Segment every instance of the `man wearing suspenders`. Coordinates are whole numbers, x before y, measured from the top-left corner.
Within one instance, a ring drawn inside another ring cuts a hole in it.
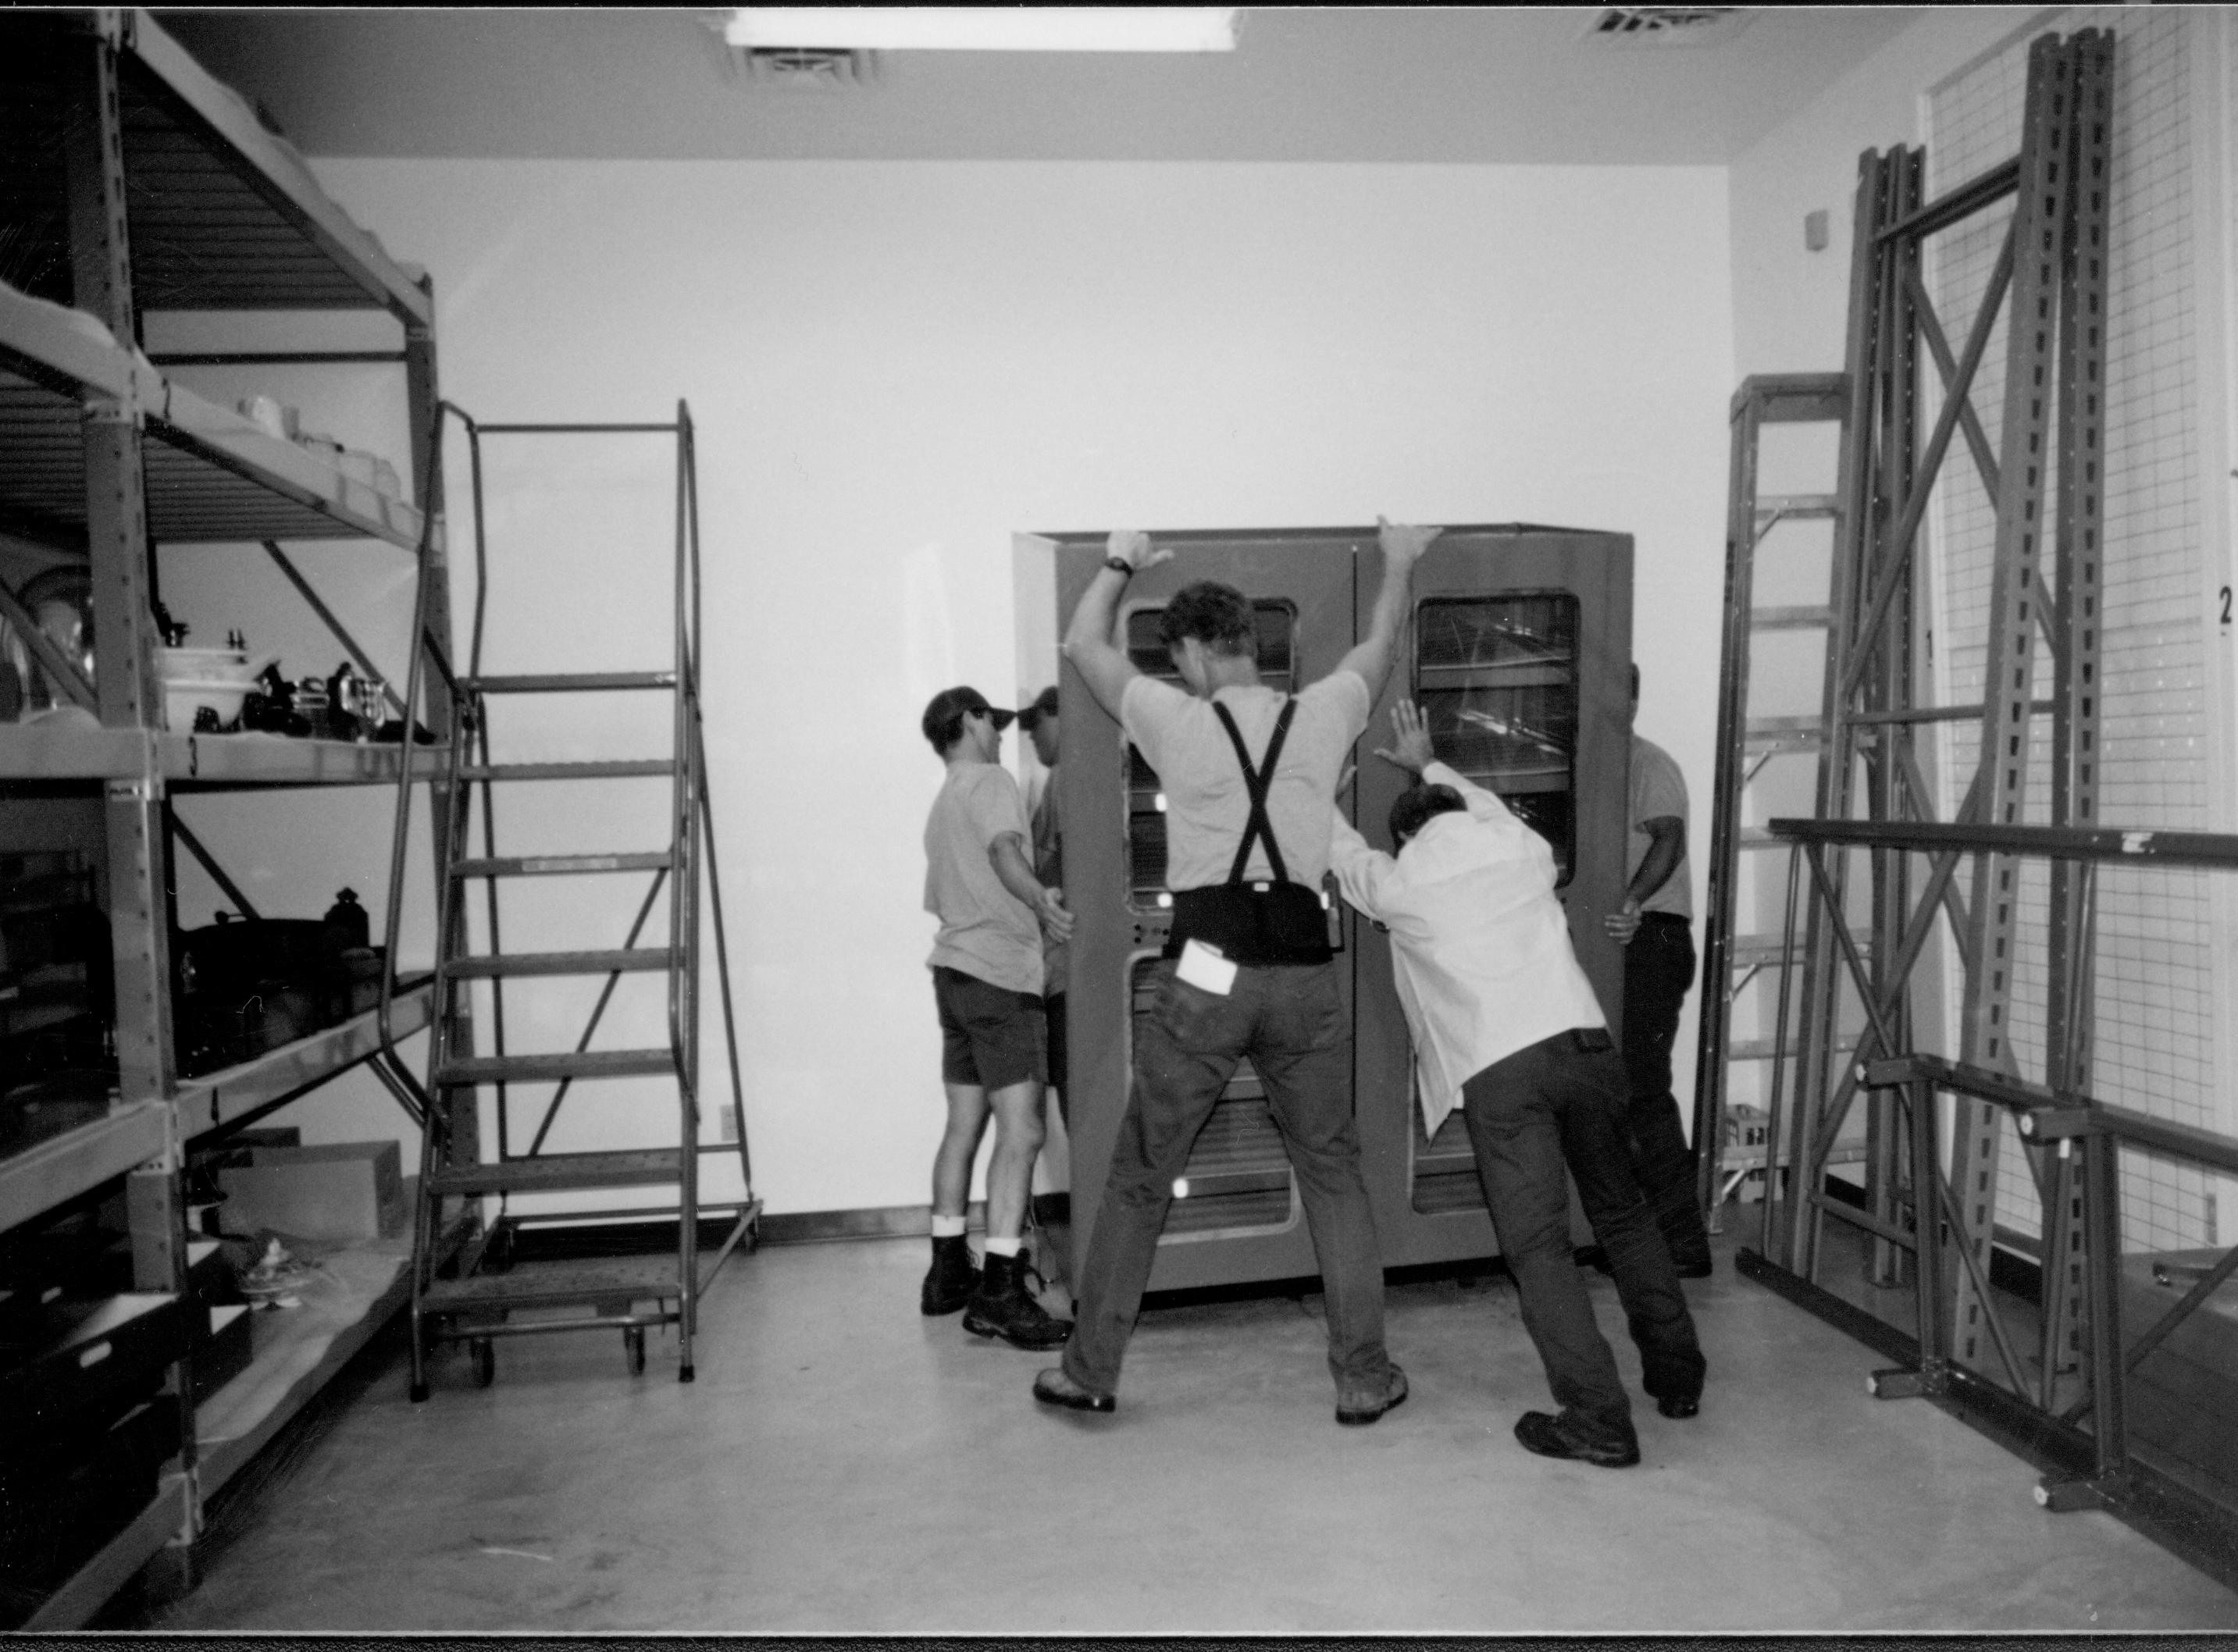
[[[1061,1365],[1039,1373],[1033,1391],[1043,1403],[1101,1413],[1114,1410],[1118,1374],[1178,1176],[1232,1071],[1247,1056],[1262,1080],[1294,1173],[1321,1272],[1339,1423],[1368,1424],[1406,1398],[1406,1378],[1384,1349],[1381,1266],[1353,1113],[1351,1026],[1343,1013],[1319,889],[1331,856],[1330,799],[1391,665],[1415,563],[1438,530],[1382,524],[1385,570],[1368,634],[1328,677],[1288,698],[1259,683],[1253,611],[1241,591],[1209,580],[1183,587],[1162,614],[1162,634],[1189,692],[1140,674],[1112,638],[1119,597],[1135,572],[1172,558],[1139,531],[1114,533],[1105,567],[1093,578],[1068,626],[1064,653],[1156,771],[1165,795],[1173,920],[1154,1009],[1137,1041],[1132,1087],[1090,1243],[1076,1272],[1077,1318]]]

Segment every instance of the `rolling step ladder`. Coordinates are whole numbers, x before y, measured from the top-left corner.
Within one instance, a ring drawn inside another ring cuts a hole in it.
[[[427,1076],[420,1091],[424,1126],[412,1268],[412,1398],[427,1398],[429,1354],[440,1343],[466,1343],[477,1383],[493,1381],[497,1339],[586,1330],[621,1331],[629,1372],[645,1370],[647,1330],[675,1328],[681,1381],[691,1381],[700,1295],[731,1255],[758,1242],[761,1203],[753,1194],[697,689],[699,632],[696,490],[689,409],[665,425],[480,424],[446,403],[465,430],[473,459],[477,598],[471,663],[460,677],[430,653],[457,710],[445,780],[434,787],[432,829],[442,894]],[[672,436],[677,452],[672,660],[654,671],[494,675],[480,669],[488,591],[482,479],[484,439],[553,435]],[[497,760],[493,755],[495,704],[546,696],[659,696],[669,701],[667,753],[560,762]],[[580,949],[507,952],[499,894],[543,880],[649,879],[627,935],[587,935]],[[533,821],[542,840],[565,829],[572,811],[550,807],[551,787],[586,783],[643,789],[660,782],[666,792],[666,843],[501,854],[498,820]],[[712,911],[732,1088],[725,1140],[701,1140],[699,1041],[703,871]],[[573,1049],[524,1052],[507,1047],[506,1004],[548,983],[603,978],[603,988]],[[675,1226],[673,1252],[533,1260],[513,1255],[525,1230],[564,1226],[577,1243],[616,1220]],[[635,1047],[591,1047],[626,978],[657,978],[666,986],[666,1039]],[[598,1097],[601,1139],[626,1115],[630,1144],[588,1152],[547,1148],[569,1097]],[[648,1207],[540,1207],[523,1214],[513,1201],[639,1188],[659,1191]],[[708,1153],[737,1155],[743,1194],[712,1206],[700,1200],[700,1159]],[[639,1106],[645,1085],[619,1094],[604,1087],[645,1079],[672,1082],[673,1104]],[[482,1096],[494,1095],[495,1152],[480,1152]],[[701,1219],[722,1219],[725,1234],[708,1259],[699,1253]],[[474,1050],[475,1001],[487,1005],[494,1048]],[[481,895],[481,947],[467,918],[476,891]],[[518,1112],[537,1116],[524,1146]],[[399,799],[401,845],[409,789]],[[479,815],[480,852],[468,851]]]
[[[1793,927],[1754,932],[1743,919],[1744,909],[1762,915],[1764,882],[1743,876],[1744,867],[1786,845],[1749,820],[1778,811],[1751,799],[1767,783],[1766,769],[1784,757],[1821,761],[1827,741],[1823,713],[1769,715],[1752,704],[1752,661],[1759,639],[1776,633],[1816,634],[1822,651],[1835,623],[1834,591],[1818,602],[1756,605],[1760,559],[1778,558],[1769,570],[1788,598],[1812,581],[1795,571],[1816,564],[1809,523],[1829,524],[1827,585],[1834,583],[1832,560],[1843,539],[1839,492],[1769,493],[1759,491],[1764,427],[1777,425],[1831,425],[1838,437],[1849,417],[1849,375],[1832,373],[1752,376],[1744,381],[1731,401],[1731,450],[1717,752],[1706,888],[1696,1094],[1698,1193],[1712,1232],[1722,1232],[1724,1205],[1751,1174],[1771,1178],[1787,1165],[1790,1152],[1778,1141],[1774,1100],[1790,1081],[1800,1044],[1790,1010],[1800,948],[1790,942]],[[1732,1100],[1736,1069],[1755,1069],[1761,1107]],[[1799,859],[1790,849],[1785,911],[1798,909]],[[1735,1036],[1735,1010],[1745,1003],[1755,1011],[1748,1036]],[[1829,1162],[1851,1162],[1864,1156],[1862,1147],[1842,1146]],[[1837,1050],[1855,1047],[1854,1035],[1836,1041]]]

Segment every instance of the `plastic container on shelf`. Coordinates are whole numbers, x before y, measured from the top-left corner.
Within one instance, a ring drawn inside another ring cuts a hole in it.
[[[157,667],[164,683],[167,726],[175,732],[193,732],[198,711],[207,707],[222,729],[237,722],[245,697],[256,687],[261,673],[278,658],[275,653],[252,658],[244,649],[159,648]]]

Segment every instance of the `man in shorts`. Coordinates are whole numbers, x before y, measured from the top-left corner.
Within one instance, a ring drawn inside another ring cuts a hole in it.
[[[1032,1351],[1053,1348],[1065,1341],[1072,1325],[1049,1316],[1027,1286],[1020,1237],[1034,1164],[1043,1143],[1042,1108],[1045,1076],[1043,931],[1063,939],[1073,925],[1060,893],[1036,880],[1028,856],[1028,823],[1016,783],[999,762],[1001,732],[1016,714],[992,707],[975,688],[944,690],[924,710],[921,729],[948,770],[925,826],[925,908],[940,920],[930,964],[943,1034],[947,1123],[933,1167],[932,1262],[921,1290],[921,1312],[930,1317],[963,1309],[966,1332]],[[990,1113],[997,1138],[987,1175],[987,1239],[984,1272],[974,1266],[964,1237],[971,1170]]]

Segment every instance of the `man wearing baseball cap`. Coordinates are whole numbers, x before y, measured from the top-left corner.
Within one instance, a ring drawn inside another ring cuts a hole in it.
[[[932,1172],[932,1262],[921,1290],[921,1310],[930,1317],[963,1309],[966,1331],[1030,1350],[1054,1349],[1069,1335],[1072,1324],[1049,1316],[1027,1286],[1019,1238],[1034,1165],[1043,1145],[1042,1100],[1045,1076],[1043,933],[1063,941],[1073,927],[1059,891],[1036,881],[1027,856],[1029,823],[1016,782],[999,762],[1001,732],[1016,714],[991,707],[975,688],[945,689],[927,705],[920,728],[948,770],[925,825],[925,908],[940,920],[930,963],[943,1035],[947,1121]],[[971,1170],[990,1112],[997,1137],[987,1175],[987,1240],[984,1272],[973,1265],[964,1237]]]

